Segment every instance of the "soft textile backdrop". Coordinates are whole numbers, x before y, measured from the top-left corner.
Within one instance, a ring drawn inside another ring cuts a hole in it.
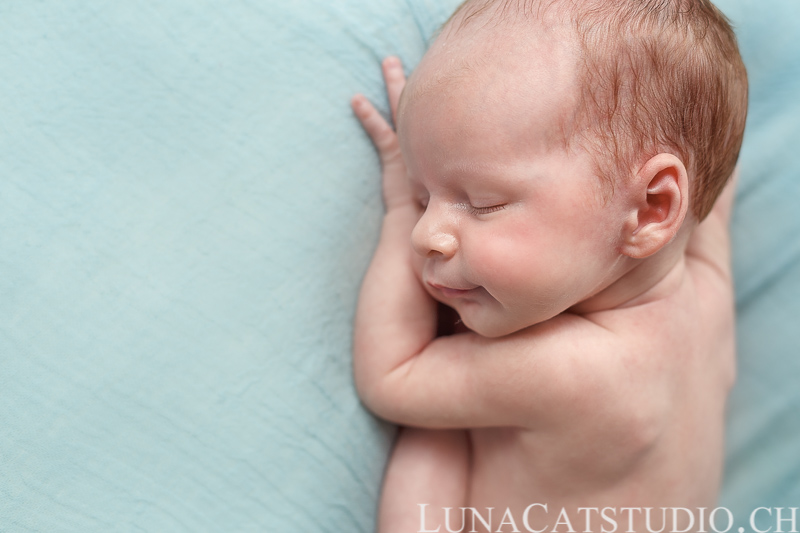
[[[347,106],[352,92],[363,91],[386,110],[378,60],[393,52],[413,67],[433,33],[460,0],[315,0],[13,1],[0,4],[0,531],[249,531],[368,532],[373,528],[376,497],[393,432],[361,409],[350,378],[350,334],[358,286],[376,240],[381,213],[377,156]],[[724,0],[721,4],[737,25],[752,84],[752,101],[734,229],[739,313],[740,375],[730,412],[727,476],[722,497],[744,527],[752,508],[800,505],[800,387],[798,315],[800,303],[800,141],[800,4],[795,0]]]

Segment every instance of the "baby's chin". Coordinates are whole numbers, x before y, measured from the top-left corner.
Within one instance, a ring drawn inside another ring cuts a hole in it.
[[[461,319],[465,327],[471,331],[483,337],[490,338],[498,338],[513,334],[530,326],[532,324],[523,324],[525,325],[514,324],[502,319],[502,317],[475,317],[468,313],[460,313]]]
[[[537,314],[513,317],[503,313],[494,312],[494,310],[457,309],[464,324],[468,329],[483,337],[490,338],[498,338],[514,334],[551,319],[564,310],[542,310]]]

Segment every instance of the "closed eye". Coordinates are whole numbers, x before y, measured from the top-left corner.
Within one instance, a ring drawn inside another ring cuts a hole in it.
[[[501,210],[505,209],[506,204],[498,204],[498,205],[483,207],[478,207],[470,205],[469,208],[471,213],[475,215],[479,215],[492,213]]]

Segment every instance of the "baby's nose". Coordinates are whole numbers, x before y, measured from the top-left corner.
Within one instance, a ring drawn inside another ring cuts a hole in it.
[[[458,247],[457,239],[453,232],[449,230],[447,226],[441,218],[434,216],[429,208],[422,216],[414,228],[411,235],[413,249],[420,255],[424,257],[431,257],[437,255],[441,255],[447,258],[452,257],[455,253]]]

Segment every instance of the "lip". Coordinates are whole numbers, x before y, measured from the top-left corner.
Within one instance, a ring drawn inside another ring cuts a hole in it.
[[[468,289],[460,289],[448,287],[434,283],[428,281],[428,285],[437,291],[441,293],[444,297],[449,298],[458,298],[466,296],[471,294],[476,288]]]

